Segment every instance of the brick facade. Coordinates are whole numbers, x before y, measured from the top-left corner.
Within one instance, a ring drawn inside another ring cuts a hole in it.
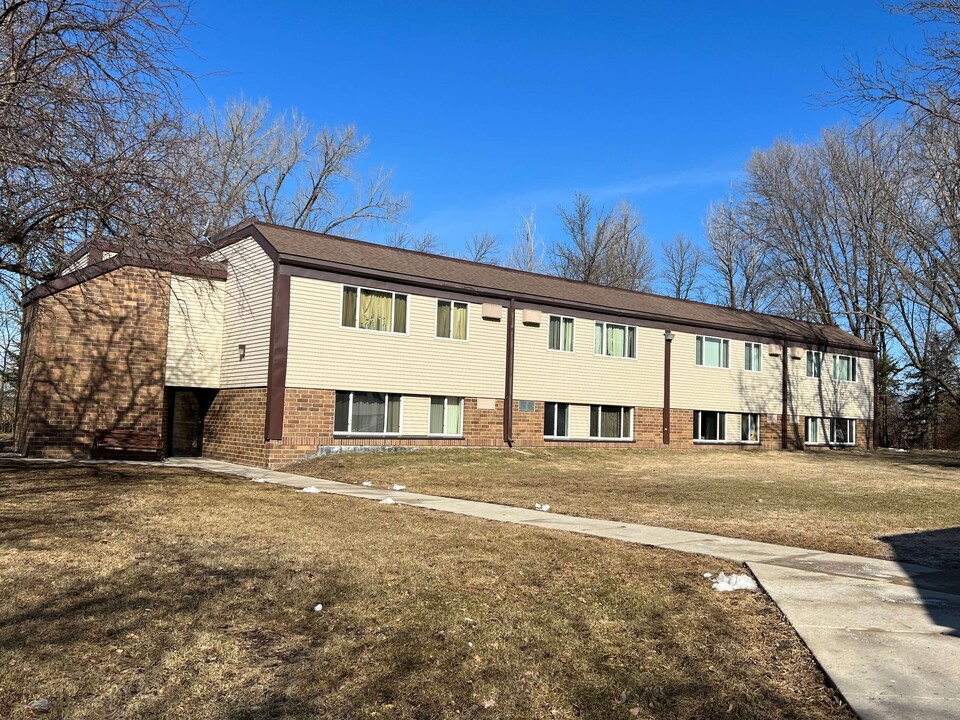
[[[264,439],[265,434],[266,388],[244,388],[240,389],[222,389],[218,391],[205,417],[203,433],[203,453],[206,457],[243,464],[264,467],[268,466],[268,455]]]
[[[27,323],[21,351],[21,377],[14,437],[16,451],[29,455],[61,458],[88,457],[96,430],[118,428],[164,433],[166,411],[164,390],[170,273],[142,268],[124,267],[32,303],[27,309]]]

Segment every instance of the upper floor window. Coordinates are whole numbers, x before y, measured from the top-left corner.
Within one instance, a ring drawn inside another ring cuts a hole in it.
[[[821,378],[822,376],[822,365],[823,353],[819,351],[812,351],[808,350],[806,353],[806,377]]]
[[[696,341],[696,365],[707,367],[723,368],[728,369],[730,366],[729,340],[719,338],[703,336],[697,336]]]
[[[408,295],[393,292],[354,287],[345,285],[343,289],[341,315],[341,326],[375,331],[403,333],[407,333],[407,313]]]
[[[436,337],[460,340],[466,340],[468,328],[468,303],[443,300],[437,300]]]
[[[557,316],[549,315],[548,336],[548,349],[569,352],[574,352],[574,319],[569,317]]]
[[[597,321],[595,325],[595,354],[617,357],[636,358],[636,327]]]
[[[762,345],[759,343],[746,342],[744,345],[744,369],[748,371],[757,372],[762,372]]]
[[[857,365],[856,358],[851,356],[838,355],[834,356],[833,373],[833,378],[836,380],[852,382],[856,381],[857,377]]]

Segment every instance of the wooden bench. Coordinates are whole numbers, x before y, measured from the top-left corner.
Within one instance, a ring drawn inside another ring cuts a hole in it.
[[[163,451],[160,433],[135,430],[113,429],[96,431],[91,456],[95,459],[118,456],[123,457],[133,456],[157,460],[163,460]]]

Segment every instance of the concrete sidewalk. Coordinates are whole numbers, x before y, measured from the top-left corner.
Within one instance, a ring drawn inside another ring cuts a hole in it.
[[[857,714],[865,720],[929,720],[960,717],[960,574],[920,566],[656,527],[554,514],[510,506],[374,488],[248,467],[201,458],[175,458],[167,464],[267,481],[299,489],[313,485],[321,492],[378,501],[389,497],[399,504],[498,521],[578,533],[745,563],[806,643],[829,678]]]

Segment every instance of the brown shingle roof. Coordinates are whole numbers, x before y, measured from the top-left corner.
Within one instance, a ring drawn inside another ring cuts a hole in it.
[[[482,295],[486,293],[501,297],[514,295],[523,300],[541,299],[547,303],[586,306],[613,314],[734,331],[770,337],[872,351],[872,346],[835,326],[820,325],[772,315],[746,312],[704,303],[609,287],[381,245],[256,221],[246,221],[214,238],[215,244],[222,245],[241,238],[259,234],[279,253],[281,261],[346,269],[352,268],[394,276],[403,276],[404,281],[416,284],[419,279]]]

